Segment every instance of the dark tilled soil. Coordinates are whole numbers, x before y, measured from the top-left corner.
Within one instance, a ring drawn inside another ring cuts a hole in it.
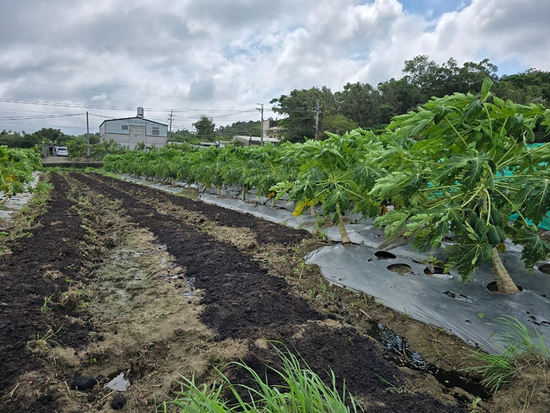
[[[96,389],[75,397],[69,387],[75,377],[86,372],[84,363],[62,364],[48,351],[50,347],[68,349],[76,355],[105,339],[108,329],[101,318],[84,307],[67,305],[64,295],[74,283],[92,287],[96,283],[95,274],[113,249],[122,242],[118,234],[141,228],[148,230],[173,258],[174,264],[184,269],[187,282],[200,292],[200,320],[212,335],[211,345],[233,342],[245,343],[246,353],[241,358],[264,374],[265,364],[277,366],[277,355],[265,340],[275,340],[301,356],[310,368],[329,381],[331,369],[340,385],[345,381],[346,389],[357,397],[369,412],[451,412],[468,411],[467,406],[456,401],[452,396],[425,392],[418,386],[414,391],[402,391],[412,377],[410,370],[398,368],[386,358],[379,344],[369,338],[362,327],[348,322],[348,315],[342,315],[342,305],[326,301],[318,305],[309,300],[300,283],[308,279],[320,283],[318,271],[298,271],[287,261],[298,262],[303,253],[318,244],[307,232],[271,223],[248,215],[100,175],[71,172],[66,174],[51,173],[51,181],[54,186],[45,212],[23,236],[6,244],[11,252],[0,255],[0,363],[0,410],[4,412],[21,412],[110,411],[107,395]],[[132,395],[130,386],[125,411],[154,411],[154,405],[145,403],[146,396]],[[158,361],[138,374],[130,367],[132,386],[162,370]],[[215,234],[222,230],[245,235],[245,240],[222,239]],[[230,376],[237,382],[248,382],[241,370],[231,369]],[[169,397],[172,387],[158,389],[154,400],[160,402],[158,394]],[[49,331],[56,334],[44,347],[39,339]],[[146,350],[164,355],[167,349],[151,345]],[[216,364],[221,361],[208,352],[208,362]],[[121,222],[104,218],[110,214],[119,215]],[[174,330],[174,338],[182,334]]]

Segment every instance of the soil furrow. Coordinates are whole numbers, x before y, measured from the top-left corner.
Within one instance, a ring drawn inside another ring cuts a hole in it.
[[[40,374],[34,376],[28,372],[39,371],[44,368],[45,363],[40,353],[40,343],[36,339],[61,328],[53,339],[61,345],[82,344],[86,339],[91,327],[86,321],[67,318],[67,310],[52,303],[60,301],[62,293],[69,288],[68,280],[77,280],[84,261],[79,250],[79,245],[85,234],[80,217],[71,208],[72,204],[66,197],[68,186],[62,177],[53,173],[51,180],[56,189],[47,201],[46,212],[40,220],[40,224],[29,230],[27,235],[8,244],[11,253],[0,256],[0,302],[2,315],[0,321],[0,385],[2,411],[30,411],[37,401],[25,396],[15,398],[6,396],[23,380],[39,380],[33,387],[39,386]],[[37,411],[42,406],[39,398]],[[23,373],[28,374],[24,379],[20,378]],[[29,353],[36,353],[30,357]]]
[[[392,411],[414,412],[439,411],[460,411],[457,407],[448,407],[427,396],[418,394],[388,394],[379,376],[402,382],[405,376],[394,366],[382,358],[377,345],[350,327],[345,327],[333,322],[323,322],[324,316],[311,309],[307,303],[290,292],[289,285],[282,279],[270,275],[259,263],[230,244],[219,241],[205,234],[194,226],[160,213],[153,199],[160,203],[168,202],[176,204],[179,197],[129,183],[96,176],[92,178],[81,174],[71,175],[108,198],[121,200],[124,208],[136,223],[151,230],[179,265],[186,267],[186,276],[196,287],[204,292],[202,321],[216,332],[218,340],[233,338],[250,339],[251,354],[245,358],[249,363],[260,365],[259,360],[271,360],[274,354],[253,344],[257,339],[281,341],[300,354],[313,369],[328,377],[327,368],[333,369],[338,380],[345,380],[347,388],[370,402],[369,411],[388,411],[388,404],[394,406]],[[223,217],[223,221],[234,222],[242,218],[242,214],[208,205],[209,217]],[[272,235],[265,238],[276,240],[280,226],[276,226]],[[199,211],[198,206],[193,202],[193,211]],[[264,232],[270,229],[257,225],[256,230],[261,227]],[[288,242],[286,235],[281,242]],[[291,239],[299,239],[293,234]],[[138,200],[140,194],[145,196]]]
[[[275,384],[278,379],[266,366],[280,367],[280,362],[269,341],[276,341],[298,355],[329,384],[332,369],[340,389],[344,381],[347,390],[356,395],[369,412],[456,412],[468,410],[450,395],[438,398],[418,392],[388,391],[388,382],[403,390],[412,375],[384,359],[381,347],[365,335],[364,324],[353,322],[351,307],[359,298],[349,292],[333,290],[320,276],[318,270],[303,265],[303,253],[318,243],[306,232],[267,222],[255,217],[101,175],[69,172],[50,174],[54,189],[39,225],[28,231],[28,235],[9,244],[12,253],[0,255],[0,279],[6,286],[0,293],[0,356],[2,361],[0,406],[2,411],[87,412],[105,410],[116,394],[103,385],[120,372],[132,383],[126,392],[126,411],[151,412],[157,402],[170,398],[179,373],[206,381],[214,375],[213,366],[240,358]],[[88,391],[70,389],[73,379],[89,375],[96,385]],[[242,370],[232,368],[226,373],[237,383],[252,384]],[[40,345],[35,336],[61,328],[59,332]]]

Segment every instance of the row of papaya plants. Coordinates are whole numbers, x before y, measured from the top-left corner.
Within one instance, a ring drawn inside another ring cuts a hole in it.
[[[25,191],[27,184],[33,180],[32,172],[36,170],[40,170],[42,167],[40,152],[35,149],[30,149],[8,148],[4,146],[0,146],[0,190],[3,196],[0,200],[0,204],[4,203],[11,197],[17,194]]]
[[[385,227],[387,239],[406,238],[420,253],[439,248],[446,236],[453,240],[447,251],[446,271],[456,266],[465,283],[471,278],[475,270],[484,263],[490,263],[500,293],[513,294],[518,290],[500,259],[506,237],[523,246],[522,258],[528,269],[548,258],[550,246],[540,235],[536,226],[550,210],[550,174],[546,165],[550,157],[550,144],[531,147],[535,129],[549,129],[550,111],[539,105],[524,106],[500,99],[490,93],[491,82],[487,79],[480,94],[456,94],[431,100],[417,111],[394,118],[385,132],[379,135],[359,129],[340,135],[329,134],[328,140],[292,144],[284,143],[279,146],[213,148],[185,151],[171,147],[149,152],[133,152],[104,158],[105,171],[191,183],[199,182],[206,186],[240,185],[244,199],[247,191],[255,187],[257,195],[277,199],[285,196],[296,203],[296,216],[309,208],[314,214],[316,205],[339,226],[343,244],[350,244],[342,216],[348,211],[358,212],[367,218],[375,218],[376,225]],[[393,203],[393,209],[381,216],[381,204]],[[515,213],[519,217],[512,223],[507,218]]]

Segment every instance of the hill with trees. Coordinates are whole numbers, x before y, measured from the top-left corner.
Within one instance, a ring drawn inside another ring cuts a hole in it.
[[[505,100],[509,99],[519,104],[538,103],[550,108],[550,72],[534,69],[530,69],[523,73],[498,77],[497,72],[498,68],[487,59],[477,62],[466,62],[460,67],[452,57],[441,66],[424,54],[404,62],[403,77],[379,83],[376,87],[366,83],[347,83],[341,91],[333,92],[327,87],[294,90],[287,94],[271,100],[275,112],[283,117],[278,124],[284,128],[284,136],[286,140],[297,142],[306,139],[324,139],[327,132],[339,134],[359,127],[370,130],[382,129],[389,124],[393,116],[402,115],[414,110],[434,97],[442,97],[456,93],[478,93],[486,77],[492,80],[494,93]]]

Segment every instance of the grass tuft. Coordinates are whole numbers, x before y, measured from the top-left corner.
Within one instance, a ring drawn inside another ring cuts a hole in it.
[[[249,374],[255,383],[254,387],[238,384],[234,384],[222,373],[218,370],[222,378],[220,383],[205,384],[198,386],[193,379],[182,378],[180,382],[181,390],[177,392],[174,400],[163,403],[161,411],[168,412],[176,408],[178,412],[195,413],[255,412],[270,413],[319,413],[323,412],[340,413],[363,411],[352,395],[347,393],[344,384],[340,393],[337,388],[335,374],[331,371],[331,385],[326,385],[307,365],[303,366],[299,359],[287,350],[283,351],[275,347],[283,365],[282,370],[270,369],[281,378],[283,384],[276,386],[270,385],[267,380],[260,377],[257,372],[243,362],[235,362],[230,364],[243,369]],[[222,397],[228,391],[236,401],[230,403]],[[242,389],[248,394],[250,401],[243,400]]]
[[[512,316],[497,317],[498,322],[504,326],[504,330],[495,334],[493,338],[501,343],[497,345],[502,354],[489,354],[482,351],[482,349],[473,352],[472,357],[483,364],[471,367],[467,370],[478,373],[484,376],[483,384],[490,388],[493,393],[497,392],[501,387],[509,383],[524,370],[528,367],[548,368],[550,365],[549,350],[545,340],[535,328],[533,334],[528,327]]]

